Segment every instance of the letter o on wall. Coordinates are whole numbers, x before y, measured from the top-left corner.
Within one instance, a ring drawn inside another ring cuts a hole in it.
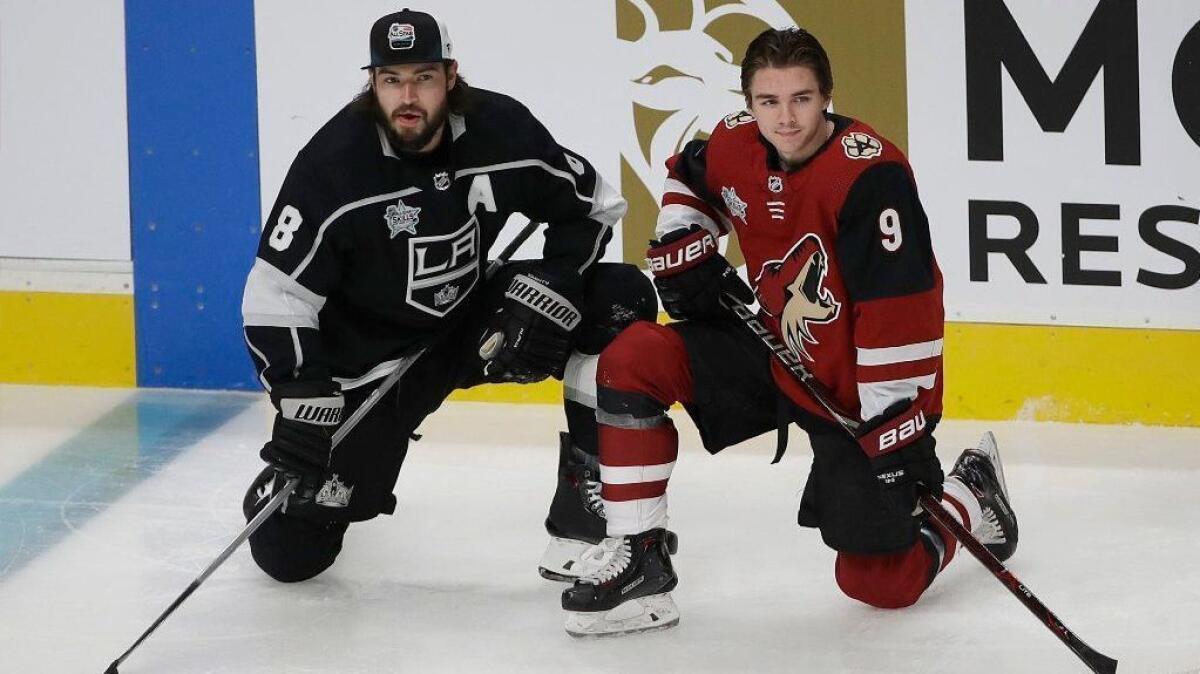
[[[1172,91],[1177,115],[1183,127],[1196,145],[1200,147],[1200,22],[1197,22],[1184,37],[1177,52],[1172,71]]]

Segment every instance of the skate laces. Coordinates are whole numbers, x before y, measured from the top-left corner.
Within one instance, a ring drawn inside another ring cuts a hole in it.
[[[982,544],[1001,544],[1007,542],[1007,537],[998,517],[991,506],[982,507],[982,520],[979,526],[974,529],[972,533]]]
[[[588,480],[584,479],[584,488],[586,493],[587,505],[588,509],[598,516],[605,517],[605,512],[601,495],[602,487],[602,483],[597,481]]]
[[[596,570],[579,578],[580,582],[598,585],[606,582],[618,576],[627,568],[632,557],[632,551],[627,537],[604,538],[599,544],[593,546],[583,553],[582,558],[596,565]]]

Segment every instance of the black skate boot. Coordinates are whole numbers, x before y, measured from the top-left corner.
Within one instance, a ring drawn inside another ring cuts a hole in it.
[[[998,559],[1003,562],[1014,554],[1018,540],[1018,524],[1009,500],[1003,469],[995,438],[991,432],[985,432],[977,449],[966,449],[956,462],[950,476],[958,479],[976,496],[982,511],[982,521],[972,526],[972,534]]]
[[[601,497],[601,486],[598,459],[574,446],[568,433],[560,433],[560,449],[557,487],[544,525],[551,539],[539,565],[539,574],[550,580],[571,582],[584,573],[579,562],[583,553],[605,538],[606,524]]]
[[[678,624],[679,613],[670,595],[678,581],[672,565],[667,543],[668,532],[660,527],[634,535],[605,539],[590,551],[601,564],[596,571],[579,579],[562,593],[562,607],[569,612],[565,626],[568,634],[578,637],[619,635],[667,628]]]
[[[557,487],[544,525],[551,538],[539,564],[539,574],[549,580],[571,582],[595,569],[594,561],[590,566],[583,555],[606,537],[606,522],[601,494],[600,472],[598,458],[587,453],[573,444],[570,433],[560,433],[560,448]],[[667,531],[666,538],[669,551],[672,555],[677,551],[678,539],[674,533]]]

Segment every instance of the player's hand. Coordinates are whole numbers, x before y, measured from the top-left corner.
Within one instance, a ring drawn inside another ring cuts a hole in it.
[[[271,440],[265,444],[260,453],[261,457],[281,473],[300,477],[303,485],[310,486],[319,484],[330,460],[333,433],[341,421],[344,402],[338,385],[329,381],[317,382],[289,382],[278,384],[271,390],[271,399],[277,410]]]
[[[918,484],[922,484],[936,499],[940,499],[943,488],[944,475],[935,451],[936,442],[932,435],[927,434],[897,450],[872,458],[871,463],[882,491],[887,501],[896,508],[917,514]]]
[[[729,314],[720,301],[722,292],[730,292],[748,305],[755,301],[753,293],[719,252],[716,240],[710,232],[695,224],[688,228],[672,231],[660,240],[652,240],[646,255],[649,266],[654,275],[654,282],[665,310],[674,320],[685,320],[723,317]]]
[[[580,300],[583,294],[583,280],[577,272],[544,268],[514,275],[501,303],[480,340],[479,355],[485,362],[484,373],[488,380],[531,383],[550,377],[561,379],[572,348],[572,337],[581,321]]]

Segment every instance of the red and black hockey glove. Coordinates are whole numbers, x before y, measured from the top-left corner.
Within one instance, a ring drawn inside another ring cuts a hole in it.
[[[277,410],[271,440],[265,444],[260,453],[261,458],[268,462],[279,472],[300,477],[302,485],[310,488],[319,485],[330,460],[333,433],[341,422],[344,403],[339,385],[331,381],[289,382],[276,384],[271,391],[271,399]]]
[[[752,304],[755,300],[753,293],[719,252],[716,239],[712,234],[698,225],[694,224],[686,228],[670,232],[660,240],[652,240],[647,255],[648,265],[654,275],[654,282],[665,311],[675,320],[690,320],[723,317],[729,314],[720,301],[722,292],[730,292],[747,304]]]
[[[551,376],[561,380],[572,347],[572,337],[583,318],[578,308],[583,292],[583,280],[577,272],[542,268],[519,274],[513,277],[501,303],[480,340],[479,355],[485,360],[484,373],[487,380],[520,383],[533,383]]]
[[[944,475],[935,450],[936,442],[927,425],[923,411],[916,409],[910,401],[899,401],[860,428],[857,440],[869,458],[886,501],[898,509],[917,513],[917,484],[923,485],[935,499],[940,499],[943,489]]]

